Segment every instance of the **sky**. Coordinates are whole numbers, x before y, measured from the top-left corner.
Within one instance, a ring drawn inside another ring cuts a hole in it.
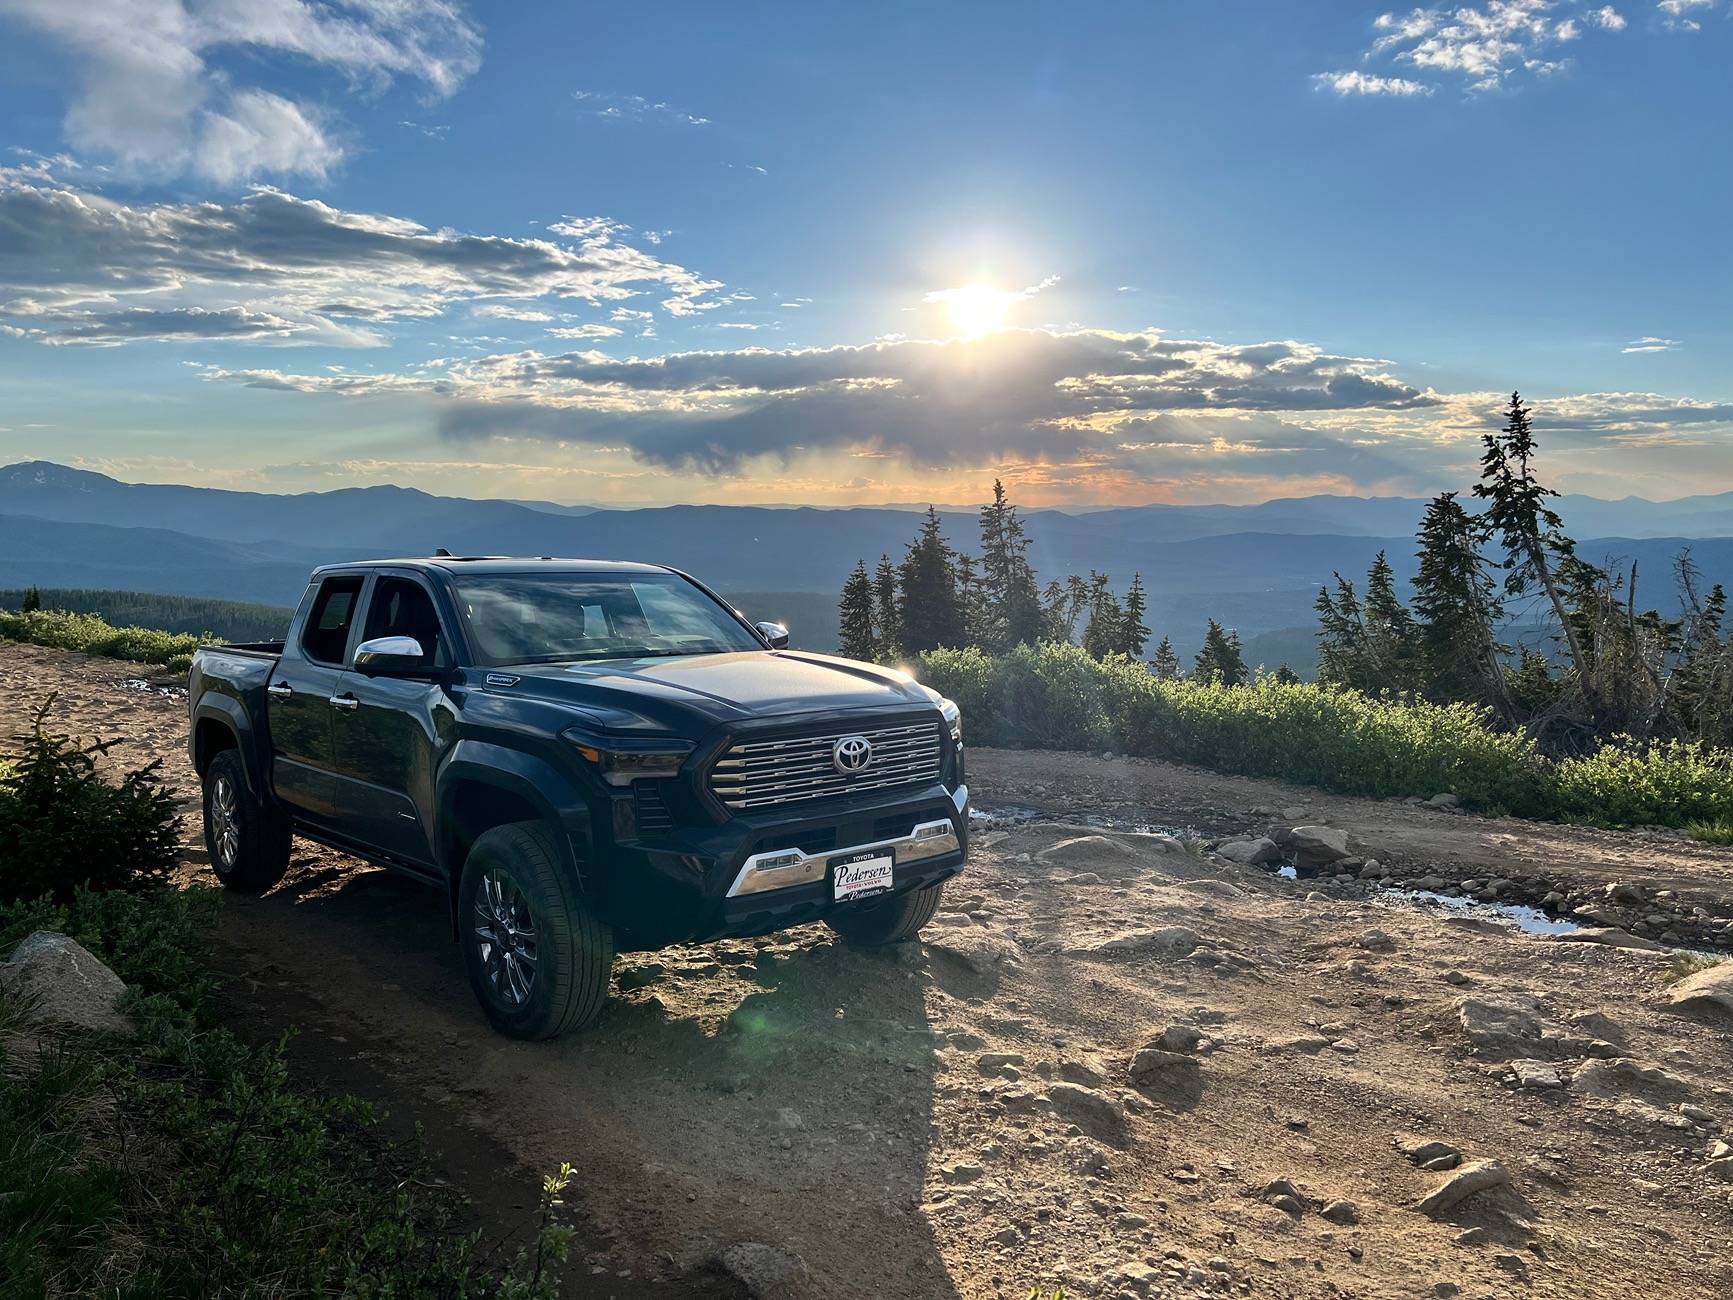
[[[1512,389],[1533,402],[1544,475],[1565,491],[1665,499],[1733,487],[1733,0],[1491,0],[1437,8],[1252,0],[1050,5],[371,0],[0,0],[0,461],[45,458],[126,478],[288,492],[391,482],[447,494],[602,504],[980,502],[997,476],[1028,505],[1243,502],[1314,493],[1419,494],[1464,487]]]

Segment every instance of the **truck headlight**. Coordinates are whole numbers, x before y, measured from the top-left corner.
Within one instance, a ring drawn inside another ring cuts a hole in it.
[[[940,702],[940,711],[947,724],[951,738],[956,746],[960,749],[963,743],[963,732],[960,708],[954,701],[944,697]]]
[[[595,766],[599,775],[612,786],[628,786],[635,780],[674,777],[695,746],[690,742],[673,739],[648,738],[600,737],[578,728],[572,728],[562,733],[563,738],[572,743],[582,757]]]

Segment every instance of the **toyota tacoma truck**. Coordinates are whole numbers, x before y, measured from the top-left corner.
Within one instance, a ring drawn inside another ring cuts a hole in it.
[[[196,652],[189,680],[190,755],[202,782],[206,844],[216,877],[231,890],[264,891],[282,878],[297,834],[444,889],[473,990],[492,1025],[515,1038],[549,1038],[590,1022],[604,1006],[615,952],[745,936],[821,921],[851,944],[884,945],[912,938],[936,912],[944,882],[964,868],[970,822],[958,707],[894,669],[791,649],[780,624],[752,623],[694,578],[666,567],[620,562],[444,556],[326,566],[314,571],[283,642],[210,646]]]

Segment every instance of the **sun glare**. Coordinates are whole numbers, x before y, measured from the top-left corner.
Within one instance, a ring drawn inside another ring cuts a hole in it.
[[[955,329],[964,337],[975,337],[1003,328],[1011,306],[1022,295],[985,284],[974,284],[943,292],[943,301]]]

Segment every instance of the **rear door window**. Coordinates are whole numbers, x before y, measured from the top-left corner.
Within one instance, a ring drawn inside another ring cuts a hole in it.
[[[306,657],[312,661],[333,666],[342,666],[363,583],[362,576],[338,576],[325,579],[319,589],[301,636],[301,647]]]

